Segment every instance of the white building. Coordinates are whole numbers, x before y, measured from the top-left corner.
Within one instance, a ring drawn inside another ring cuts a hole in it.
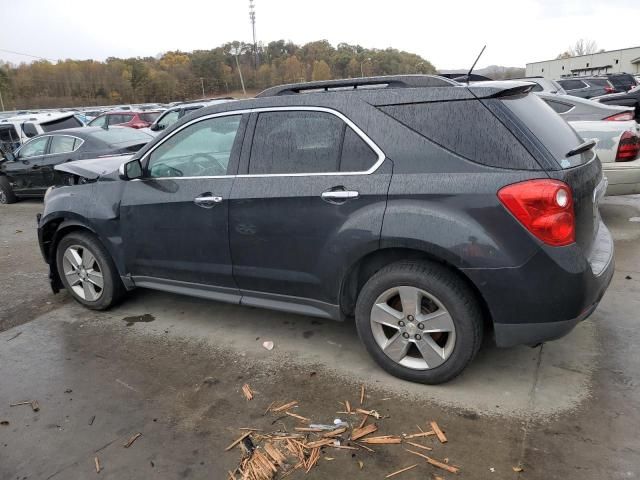
[[[623,72],[637,75],[640,74],[640,47],[627,48],[580,56],[529,63],[526,66],[526,76],[541,76],[551,79],[556,79],[571,76],[584,76]]]

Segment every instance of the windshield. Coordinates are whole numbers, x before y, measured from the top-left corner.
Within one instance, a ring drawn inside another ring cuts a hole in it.
[[[152,136],[139,130],[121,127],[113,128],[107,129],[100,129],[88,134],[93,138],[111,145],[122,143],[137,142],[148,142],[153,138]]]

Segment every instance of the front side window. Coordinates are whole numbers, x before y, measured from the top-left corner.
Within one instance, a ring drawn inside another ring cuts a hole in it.
[[[177,121],[179,117],[179,112],[178,110],[174,110],[167,113],[161,118],[160,119],[157,124],[160,129],[165,129]]]
[[[49,137],[45,136],[46,137],[41,137],[27,143],[20,149],[19,154],[20,159],[33,157],[40,156],[45,154],[46,147]]]
[[[259,114],[254,133],[249,165],[249,174],[291,174],[335,172],[339,170],[339,160],[345,123],[340,119],[330,113],[311,111],[285,111],[281,112],[267,112]]]
[[[73,152],[77,145],[79,148],[81,141],[74,137],[63,135],[56,135],[52,137],[49,152],[51,154],[60,154]]]
[[[150,177],[156,178],[169,177],[189,177],[226,175],[230,157],[241,119],[241,115],[231,115],[222,117],[213,118],[190,125],[169,138],[151,153],[149,162],[147,167]]]

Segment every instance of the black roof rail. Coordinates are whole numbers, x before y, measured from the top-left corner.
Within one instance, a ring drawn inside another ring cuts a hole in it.
[[[269,88],[259,93],[256,97],[267,97],[305,93],[314,93],[332,91],[365,89],[378,88],[404,88],[437,87],[456,86],[460,84],[449,79],[436,75],[397,75],[366,77],[358,78],[317,81],[282,85]]]

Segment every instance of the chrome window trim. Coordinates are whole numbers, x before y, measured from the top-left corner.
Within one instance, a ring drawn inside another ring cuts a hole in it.
[[[151,148],[144,156],[140,158],[140,162],[148,162],[153,151],[174,135],[191,125],[208,119],[221,117],[254,113],[290,111],[313,111],[329,113],[339,118],[357,134],[378,156],[378,160],[367,171],[344,172],[294,173],[262,174],[243,174],[231,175],[176,177],[146,177],[155,180],[203,179],[237,178],[294,177],[331,176],[369,175],[375,172],[382,164],[386,158],[384,152],[352,121],[342,113],[327,107],[301,106],[284,106],[280,107],[264,107],[229,111],[206,115],[192,120],[172,132]]]

